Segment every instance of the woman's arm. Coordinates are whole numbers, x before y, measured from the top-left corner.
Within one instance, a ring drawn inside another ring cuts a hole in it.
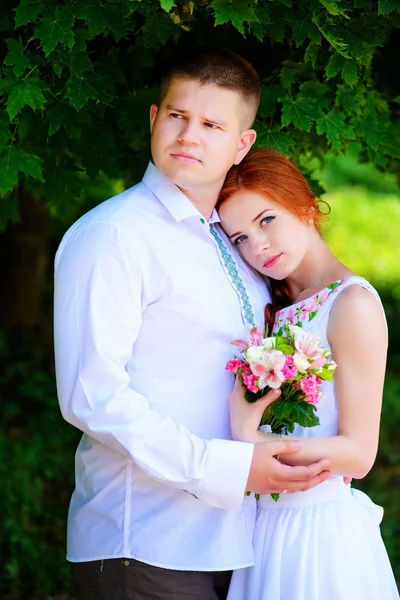
[[[303,447],[300,451],[286,458],[289,465],[306,465],[323,457],[330,459],[330,468],[333,473],[356,478],[362,478],[370,471],[375,459],[378,445],[379,427],[387,348],[387,332],[382,310],[371,292],[358,286],[350,286],[336,301],[331,312],[328,327],[328,338],[337,367],[334,379],[339,413],[338,434],[332,437],[310,438],[293,438],[301,439]],[[235,438],[255,442],[267,441],[266,439],[276,440],[277,435],[260,433],[256,429],[266,405],[261,399],[252,405],[238,398],[244,394],[237,385],[230,399],[232,418],[232,430]]]

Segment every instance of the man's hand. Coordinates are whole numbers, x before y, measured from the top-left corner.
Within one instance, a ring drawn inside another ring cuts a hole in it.
[[[291,466],[280,463],[276,456],[283,456],[300,450],[301,446],[301,442],[287,441],[272,442],[255,444],[252,462],[246,489],[259,494],[281,493],[283,490],[288,492],[305,491],[318,485],[330,477],[329,464],[329,459],[323,459],[306,467],[304,466]]]

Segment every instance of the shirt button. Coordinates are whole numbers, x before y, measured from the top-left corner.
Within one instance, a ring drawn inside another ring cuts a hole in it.
[[[123,563],[124,566],[129,566],[129,561],[128,560],[124,560]]]

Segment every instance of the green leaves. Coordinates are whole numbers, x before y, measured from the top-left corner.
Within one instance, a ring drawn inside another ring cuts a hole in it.
[[[15,26],[19,27],[28,23],[35,20],[39,13],[41,13],[45,6],[42,2],[35,0],[21,0],[19,4],[15,10]]]
[[[71,29],[74,22],[74,18],[68,6],[64,6],[63,8],[57,8],[52,15],[44,17],[34,36],[34,39],[40,39],[42,47],[47,57],[59,43],[65,44],[68,48],[72,48],[74,44],[74,35]]]
[[[174,0],[160,0],[160,4],[162,9],[166,11],[167,13],[170,12],[170,11],[175,4]]]
[[[345,124],[345,114],[332,110],[317,121],[317,133],[320,135],[325,134],[336,150],[340,149],[342,144],[341,139],[343,137],[350,139],[354,139],[355,137],[353,130]]]
[[[286,126],[292,123],[295,127],[309,132],[314,121],[321,117],[322,113],[321,109],[315,99],[308,97],[304,97],[299,94],[295,99],[288,97],[281,97],[279,99],[282,104],[282,125]]]
[[[99,93],[95,86],[100,82],[84,77],[78,78],[74,77],[69,80],[66,86],[67,95],[71,103],[77,111],[81,110],[90,98],[95,100],[99,100]]]
[[[294,139],[287,133],[283,131],[277,126],[271,129],[267,129],[264,124],[259,125],[257,122],[256,125],[257,135],[256,146],[271,148],[286,155],[288,155],[295,144]]]
[[[17,78],[24,73],[27,69],[31,67],[31,63],[24,54],[24,47],[21,40],[7,39],[7,44],[9,51],[4,61],[4,65],[9,67],[13,67],[13,72]]]
[[[244,23],[250,23],[258,21],[254,8],[248,5],[250,4],[244,0],[240,0],[233,2],[233,0],[214,0],[209,4],[215,13],[215,26],[227,23],[230,21],[235,28],[244,36],[245,30]]]
[[[390,13],[394,10],[400,11],[400,0],[378,0],[378,14],[381,15],[385,15]]]
[[[75,9],[77,18],[85,20],[92,37],[104,32],[105,30],[109,29],[122,38],[125,34],[125,24],[121,8],[119,5],[108,2],[102,2],[102,0],[85,0],[77,4]]]
[[[36,179],[42,180],[42,169],[40,165],[40,158],[32,154],[28,154],[15,145],[8,145],[0,155],[0,190],[3,194],[8,191],[10,191],[18,184],[18,174],[21,172]]]
[[[18,112],[25,106],[30,106],[33,110],[42,109],[46,101],[46,99],[43,94],[43,90],[47,89],[47,87],[38,77],[32,77],[20,80],[10,75],[7,78],[0,81],[0,91],[8,91],[7,107],[6,109],[9,115],[11,122]]]

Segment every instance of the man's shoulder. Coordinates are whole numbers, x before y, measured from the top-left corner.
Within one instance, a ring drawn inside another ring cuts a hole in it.
[[[70,227],[67,233],[83,229],[96,224],[113,226],[124,229],[141,228],[144,223],[149,221],[149,217],[152,219],[163,212],[161,204],[151,191],[147,188],[143,182],[141,182],[121,192],[97,205],[82,216]]]

